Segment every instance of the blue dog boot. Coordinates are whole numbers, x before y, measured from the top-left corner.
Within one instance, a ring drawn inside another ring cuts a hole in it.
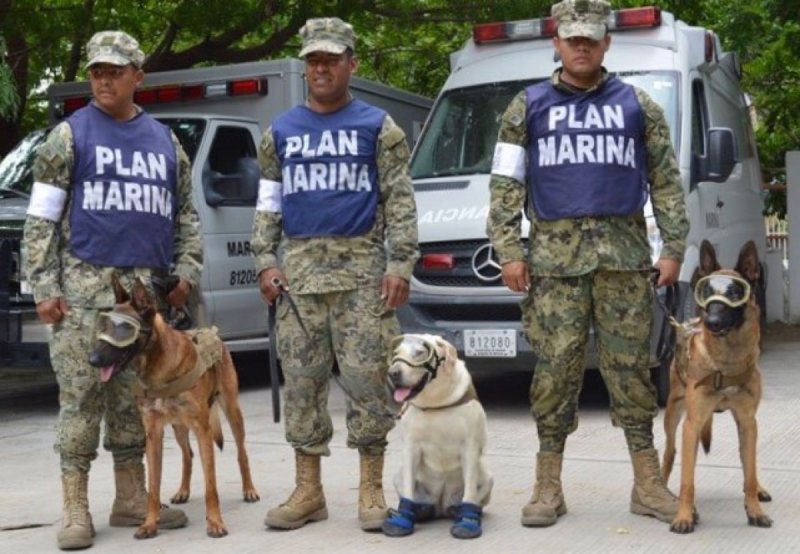
[[[413,533],[416,519],[415,503],[409,499],[401,498],[397,510],[390,509],[388,514],[383,523],[381,529],[386,536],[395,537],[407,536]]]
[[[457,508],[457,513],[456,520],[451,527],[451,535],[456,538],[465,539],[470,539],[479,537],[482,533],[481,521],[482,515],[482,507],[471,503],[461,503]]]

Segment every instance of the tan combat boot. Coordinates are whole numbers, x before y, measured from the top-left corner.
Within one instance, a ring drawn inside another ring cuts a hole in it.
[[[109,525],[113,527],[130,527],[142,525],[147,514],[148,496],[145,486],[145,474],[143,462],[127,462],[115,464],[114,471],[116,490],[116,494],[109,519]],[[162,505],[159,517],[158,528],[163,529],[174,529],[187,525],[188,519],[183,511]]]
[[[665,485],[659,465],[658,454],[656,450],[652,448],[636,452],[631,452],[631,458],[633,463],[634,479],[634,484],[631,495],[630,511],[635,514],[652,516],[664,522],[672,522],[678,510],[678,498],[671,493]]]
[[[567,507],[564,498],[561,483],[561,474],[563,455],[551,452],[540,452],[537,454],[536,479],[533,494],[528,504],[523,507],[521,521],[524,526],[549,526],[555,524],[558,517],[567,513]]]
[[[321,482],[320,463],[320,455],[307,455],[295,449],[296,481],[296,486],[287,501],[272,509],[266,514],[265,523],[268,527],[287,530],[300,528],[308,522],[328,519],[326,504]]]
[[[358,517],[362,531],[380,531],[388,512],[382,486],[382,478],[384,463],[384,456],[382,453],[377,455],[360,454],[360,474]]]
[[[63,505],[63,519],[62,526],[57,536],[58,547],[62,550],[68,550],[88,548],[92,546],[95,532],[89,511],[87,491],[88,485],[88,474],[76,472],[62,473]]]

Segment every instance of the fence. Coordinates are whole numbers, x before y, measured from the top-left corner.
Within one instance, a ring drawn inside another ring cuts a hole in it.
[[[781,251],[784,262],[788,262],[788,223],[785,219],[781,219],[774,215],[770,215],[765,217],[767,244],[768,249]]]

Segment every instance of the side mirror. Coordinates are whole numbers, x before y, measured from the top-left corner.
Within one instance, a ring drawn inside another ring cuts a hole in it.
[[[203,179],[203,186],[206,203],[211,207],[226,206],[255,206],[257,200],[260,177],[260,167],[256,158],[245,157],[237,160],[236,173],[228,174],[223,174],[216,172],[208,172]]]
[[[691,188],[696,187],[697,183],[702,181],[723,182],[727,180],[736,164],[736,155],[737,149],[733,131],[728,128],[711,128],[707,130],[706,141],[706,155],[693,155],[692,162],[692,171]]]

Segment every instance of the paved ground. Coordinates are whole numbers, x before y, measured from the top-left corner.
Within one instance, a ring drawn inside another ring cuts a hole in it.
[[[164,532],[150,541],[134,541],[132,529],[113,529],[106,526],[113,490],[110,454],[101,452],[90,478],[90,502],[98,533],[93,552],[134,553],[309,552],[407,552],[411,551],[464,552],[627,552],[672,553],[800,552],[800,486],[800,425],[800,374],[797,370],[800,357],[800,329],[773,325],[766,340],[762,363],[766,391],[759,414],[759,468],[761,481],[775,499],[765,507],[776,522],[771,529],[748,528],[743,508],[742,482],[735,428],[728,414],[716,417],[712,454],[701,457],[697,473],[697,504],[702,520],[695,533],[684,537],[670,533],[666,524],[627,513],[632,475],[621,432],[610,427],[604,394],[584,394],[580,427],[567,444],[564,478],[569,513],[550,529],[524,529],[519,523],[520,509],[530,495],[537,442],[526,404],[527,376],[511,375],[478,386],[489,416],[490,442],[486,460],[496,479],[492,501],[486,511],[483,537],[469,542],[450,538],[448,521],[421,525],[413,536],[397,540],[359,531],[355,518],[357,495],[357,454],[345,448],[342,393],[333,387],[332,408],[337,428],[330,458],[323,461],[323,476],[331,519],[291,532],[265,531],[262,522],[267,509],[284,500],[293,486],[292,452],[283,442],[282,426],[272,423],[269,389],[256,383],[243,387],[242,402],[247,420],[248,446],[253,472],[262,500],[253,506],[242,501],[232,440],[217,458],[223,513],[231,535],[217,540],[205,537],[201,470],[197,462],[193,483],[193,497],[185,508],[191,521],[186,529]],[[52,449],[56,411],[54,389],[48,377],[22,386],[0,369],[0,533],[0,551],[6,553],[53,552],[60,519],[59,465]],[[164,490],[171,494],[179,477],[179,452],[171,439],[166,440]],[[400,437],[393,431],[385,475],[387,485],[397,469]],[[657,425],[657,446],[664,445],[660,416]],[[590,374],[586,389],[600,388],[598,380]],[[396,494],[387,486],[387,499],[396,503]],[[39,390],[38,395],[20,397],[24,391]],[[677,490],[677,472],[670,483]]]

